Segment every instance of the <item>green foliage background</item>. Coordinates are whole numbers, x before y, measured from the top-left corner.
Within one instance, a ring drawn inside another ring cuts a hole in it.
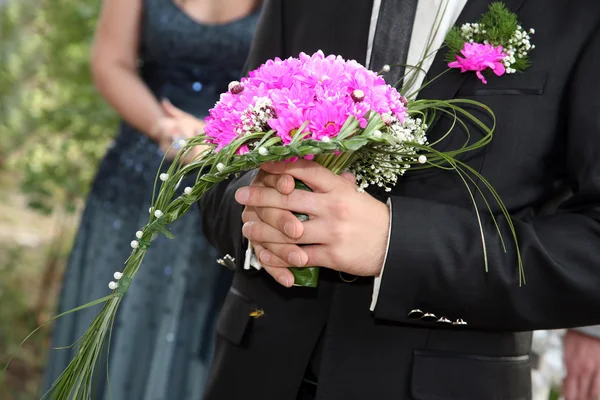
[[[0,123],[0,156],[8,167],[23,173],[23,191],[27,194],[31,205],[45,212],[50,212],[57,207],[72,207],[85,195],[96,166],[114,132],[116,116],[98,95],[91,81],[89,65],[89,53],[100,2],[96,0],[9,0],[2,13],[1,46],[3,53],[0,68],[0,97],[3,111]]]
[[[31,400],[39,398],[39,386],[51,328],[44,329],[20,349],[19,342],[40,323],[53,314],[64,265],[77,223],[77,213],[86,195],[98,163],[115,132],[117,117],[96,92],[89,71],[89,53],[96,21],[101,4],[101,0],[0,0],[0,400]],[[2,370],[12,354],[16,356],[7,372]]]

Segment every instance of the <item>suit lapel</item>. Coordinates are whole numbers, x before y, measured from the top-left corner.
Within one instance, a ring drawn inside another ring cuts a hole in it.
[[[469,75],[469,73],[461,73],[456,69],[445,72],[448,68],[445,59],[447,49],[443,48],[437,53],[424,81],[426,82],[443,73],[437,80],[419,92],[418,98],[435,99],[440,99],[445,100],[454,98],[459,89]],[[480,16],[488,10],[489,5],[493,1],[473,0],[469,0],[466,4],[455,24],[459,26],[468,22],[474,22],[480,18]],[[503,0],[508,9],[516,13],[521,7],[526,0]]]

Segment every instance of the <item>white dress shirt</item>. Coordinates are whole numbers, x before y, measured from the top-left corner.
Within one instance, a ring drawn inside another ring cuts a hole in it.
[[[426,74],[432,64],[438,49],[443,45],[446,34],[454,25],[468,0],[419,0],[417,6],[406,64],[410,66],[414,66],[424,59],[420,70],[407,68],[407,81],[411,73],[417,74],[411,87],[407,88],[406,93],[411,94],[418,90],[422,84]],[[387,250],[380,276],[375,277],[373,295],[370,310],[374,310],[376,305],[387,257]],[[369,61],[376,23],[372,16],[367,53]],[[390,245],[392,217],[391,202],[388,200],[387,204],[390,210],[390,222],[387,249]],[[378,16],[381,0],[375,0],[372,15]],[[429,46],[429,54],[425,53]],[[401,178],[397,184],[402,184]],[[437,34],[433,35],[437,28]]]
[[[406,90],[406,95],[415,92],[422,84],[426,74],[434,59],[438,49],[442,46],[447,32],[452,28],[468,0],[419,0],[417,6],[406,64],[410,66],[415,66],[423,59],[429,45],[429,56],[422,62],[421,71],[406,69],[407,74],[413,73],[417,75],[413,81],[412,86]],[[381,0],[374,0],[370,25],[366,59],[368,68],[371,57],[372,48],[381,2]],[[249,243],[245,256],[244,269],[262,269],[261,265],[253,251],[251,243]],[[384,271],[383,267],[380,275],[375,278],[372,301],[370,309],[374,311]],[[390,212],[390,224],[388,238],[388,249],[391,235],[391,202],[387,202]],[[438,25],[437,34],[433,33]],[[390,64],[394,64],[395,60],[390,60]],[[398,184],[402,185],[402,179]]]

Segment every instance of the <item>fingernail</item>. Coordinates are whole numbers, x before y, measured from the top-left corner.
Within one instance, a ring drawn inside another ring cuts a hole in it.
[[[297,266],[301,266],[301,259],[300,255],[296,252],[291,252],[288,257],[288,262],[289,260],[290,264]]]
[[[295,224],[291,222],[289,222],[284,225],[284,231],[287,236],[291,238],[295,238]]]
[[[237,190],[235,197],[238,202],[242,204],[245,204],[249,197],[249,189],[245,187],[244,187]]]
[[[289,285],[289,280],[287,276],[283,275],[277,280],[279,281],[281,285],[288,287]]]
[[[259,258],[264,262],[267,263],[271,260],[271,256],[269,251],[265,250],[263,250],[260,254]]]
[[[250,235],[251,237],[252,225],[255,223],[252,221],[245,223],[242,228],[242,233],[246,238],[251,239]]]

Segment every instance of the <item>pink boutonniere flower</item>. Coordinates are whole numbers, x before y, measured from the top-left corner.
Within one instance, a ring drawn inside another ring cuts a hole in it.
[[[459,55],[456,56],[456,61],[450,62],[447,67],[454,68],[460,68],[461,73],[469,71],[475,71],[478,78],[485,84],[488,83],[481,72],[487,69],[491,69],[495,75],[500,76],[507,72],[503,62],[506,56],[502,46],[494,46],[490,44],[470,43],[466,43],[461,51],[462,57]]]
[[[493,2],[477,22],[465,24],[451,28],[445,37],[445,44],[448,49],[446,59],[449,68],[458,68],[463,73],[469,71],[476,72],[477,77],[486,85],[487,82],[482,72],[489,69],[497,76],[522,72],[531,66],[529,54],[536,47],[531,42],[531,35],[536,34],[534,29],[524,30],[519,22],[516,14],[512,12],[501,2]]]

